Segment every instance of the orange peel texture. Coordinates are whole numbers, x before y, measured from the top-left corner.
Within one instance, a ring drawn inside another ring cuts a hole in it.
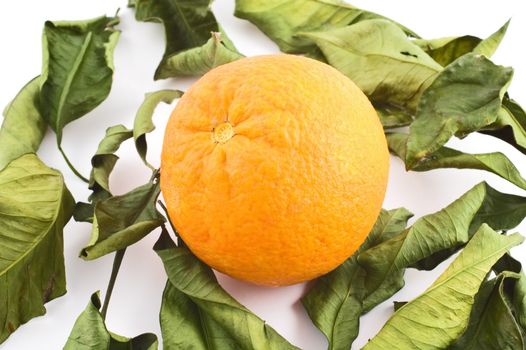
[[[257,284],[275,286],[292,284],[312,279],[333,270],[352,254],[366,238],[378,215],[384,198],[388,178],[389,156],[386,141],[377,114],[367,98],[352,81],[330,66],[308,58],[283,54],[245,58],[213,69],[193,85],[179,101],[166,127],[161,160],[161,187],[170,217],[181,236],[194,254],[213,268],[236,278]]]

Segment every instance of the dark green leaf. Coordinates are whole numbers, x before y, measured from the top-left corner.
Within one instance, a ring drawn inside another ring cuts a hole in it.
[[[374,106],[379,116],[381,122],[384,129],[389,129],[402,127],[410,125],[413,120],[412,116],[399,109],[387,106]]]
[[[503,100],[501,109],[498,114],[496,121],[486,129],[479,131],[482,133],[496,137],[510,144],[523,153],[526,154],[526,113],[518,103],[511,99],[506,95]]]
[[[306,33],[302,35],[312,40],[320,49],[329,63],[348,77],[359,86],[362,91],[374,102],[402,107],[414,110],[420,97],[425,90],[443,68],[417,46],[410,41],[402,30],[394,24],[386,20],[375,19],[360,22],[351,26],[330,30]]]
[[[421,295],[398,310],[387,322],[377,335],[366,344],[364,350],[390,348],[394,343],[398,348],[417,349],[444,349],[451,345],[467,328],[474,298],[486,276],[498,259],[510,249],[523,241],[523,237],[517,234],[506,236],[498,234],[487,225],[483,225],[473,237],[462,252],[436,281]]]
[[[407,302],[403,302],[395,301],[393,303],[393,307],[395,312],[397,311],[406,304],[407,304]]]
[[[302,300],[303,305],[314,323],[325,335],[329,342],[329,349],[333,350],[337,349],[348,350],[358,334],[360,314],[364,313],[363,302],[367,295],[365,284],[366,275],[364,269],[358,264],[357,259],[358,254],[394,236],[405,228],[408,220],[413,215],[404,208],[400,208],[389,211],[383,210],[366,240],[354,255],[333,271],[319,278],[314,286]]]
[[[256,350],[261,349],[269,350],[297,349],[283,338],[273,329],[230,296],[218,283],[211,269],[200,261],[183,245],[176,246],[164,229],[154,248],[162,260],[169,279],[163,297],[160,319],[164,345],[165,349],[252,349]]]
[[[135,0],[136,18],[139,21],[163,23],[165,29],[166,45],[163,57],[155,73],[154,79],[165,79],[179,74],[188,75],[198,74],[208,67],[212,68],[229,60],[234,60],[240,58],[236,55],[237,51],[222,29],[210,9],[211,0],[160,0],[156,1],[146,0]],[[210,51],[210,45],[206,46],[212,32],[220,32],[223,40],[222,45],[225,48],[217,52]],[[206,57],[206,53],[212,52],[218,55]],[[197,68],[196,72],[191,70]]]
[[[164,223],[165,219],[156,209],[156,202],[160,192],[159,181],[155,181],[139,187],[121,196],[114,196],[96,203],[94,216],[92,232],[90,240],[86,247],[82,250],[80,255],[83,259],[92,260],[107,254],[124,248],[135,243],[152,231]]]
[[[526,189],[526,181],[512,162],[502,153],[498,152],[482,154],[470,154],[446,147],[441,148],[421,159],[411,170],[414,171],[426,171],[443,168],[473,169],[484,170],[492,173],[505,179],[521,188]],[[388,133],[387,137],[389,148],[394,154],[403,160],[406,159],[406,148],[408,135],[399,133]]]
[[[127,349],[140,350],[156,350],[158,347],[157,337],[151,333],[146,333],[130,339],[125,337],[114,334],[107,329],[102,316],[99,310],[101,305],[98,291],[92,295],[89,303],[85,310],[77,319],[69,337],[64,347],[65,350],[123,350]]]
[[[447,66],[458,58],[468,53],[472,52],[484,55],[487,57],[491,57],[499,46],[507,30],[509,24],[509,20],[496,32],[489,37],[483,40],[477,37],[468,35],[459,37],[451,37],[427,40],[425,39],[415,39],[413,42],[424,50],[437,62],[443,66]]]
[[[2,326],[0,330],[0,344],[22,324],[37,316],[43,315],[45,311],[44,304],[66,293],[66,288],[63,249],[63,228],[71,217],[74,201],[64,182],[60,173],[47,167],[34,154],[26,154],[11,162],[0,174],[0,299],[2,303],[0,310],[0,318]]]
[[[151,132],[156,128],[152,121],[153,115],[156,107],[162,102],[169,104],[174,100],[182,96],[183,92],[176,90],[162,90],[146,94],[143,102],[137,112],[134,123],[133,134],[137,151],[146,165],[153,169],[153,167],[147,162],[146,157],[147,151],[146,134]]]
[[[235,16],[248,20],[254,24],[274,41],[275,41],[282,51],[289,53],[301,53],[318,58],[322,56],[313,41],[309,38],[298,34],[309,32],[320,32],[349,26],[365,20],[376,19],[388,19],[380,15],[360,9],[339,0],[236,0]],[[409,35],[416,36],[413,32],[397,23],[393,22]]]
[[[63,128],[69,123],[88,113],[105,100],[111,90],[113,70],[113,52],[118,40],[120,32],[113,28],[118,22],[117,18],[100,17],[91,20],[70,22],[46,22],[44,27],[43,44],[43,66],[41,96],[43,117],[56,133],[57,137],[57,144],[61,144]]]
[[[455,341],[453,345],[448,348],[450,350],[479,350],[524,349],[524,339],[519,325],[515,319],[507,294],[509,290],[513,291],[520,278],[519,274],[507,271],[501,274],[496,278],[484,283],[475,298],[467,328],[460,338]]]
[[[15,98],[5,109],[3,114],[4,118],[0,131],[0,170],[4,168],[9,162],[27,153],[35,153],[38,149],[46,131],[47,126],[41,115],[39,106],[40,90],[40,76],[32,80],[22,88]]]
[[[223,41],[221,32],[212,32],[211,37],[204,45],[183,51],[166,59],[163,65],[158,72],[160,79],[179,76],[188,76],[201,75],[218,66],[243,58],[244,56],[234,49],[231,45],[228,45]]]
[[[484,56],[473,54],[467,54],[457,60],[442,71],[427,90],[423,94],[420,100],[414,122],[411,124],[409,137],[407,141],[405,162],[408,169],[416,167],[420,161],[427,158],[442,147],[452,136],[463,137],[472,132],[476,131],[494,123],[501,106],[503,96],[511,80],[513,72],[510,68],[495,65]]]

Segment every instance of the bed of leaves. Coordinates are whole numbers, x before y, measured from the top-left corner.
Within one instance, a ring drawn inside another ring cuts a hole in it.
[[[95,291],[64,344],[66,349],[158,349],[157,335],[147,333],[130,339],[110,332],[104,322],[111,292],[125,249],[160,227],[161,233],[154,249],[165,266],[167,278],[160,314],[162,337],[165,349],[297,349],[220,287],[211,269],[198,260],[179,239],[171,239],[167,217],[160,212],[158,170],[148,163],[146,135],[155,128],[151,117],[158,103],[170,103],[184,94],[173,89],[147,93],[131,128],[119,124],[108,129],[91,160],[92,172],[84,178],[67,157],[61,145],[63,127],[93,110],[107,97],[112,85],[113,53],[119,39],[118,18],[105,16],[86,21],[45,23],[43,35],[43,67],[41,75],[28,82],[6,108],[0,136],[0,342],[32,318],[45,313],[45,303],[66,293],[63,247],[63,227],[71,219],[93,223],[92,232],[79,256],[89,261],[114,252],[116,260],[104,302]],[[440,168],[478,169],[491,172],[526,190],[526,181],[503,153],[470,154],[446,147],[447,140],[477,132],[499,138],[526,154],[526,112],[507,93],[514,70],[497,65],[490,60],[507,30],[508,22],[486,39],[469,35],[434,39],[420,38],[417,33],[385,17],[333,0],[237,0],[235,15],[253,23],[278,44],[283,52],[304,55],[326,62],[348,76],[369,96],[380,116],[391,152],[405,162],[407,170],[424,171]],[[363,246],[343,264],[320,279],[301,301],[313,322],[326,335],[330,349],[349,349],[358,334],[360,317],[403,288],[406,268],[430,270],[460,250],[460,254],[428,289],[414,300],[396,304],[392,317],[364,349],[526,349],[526,279],[520,263],[509,255],[508,250],[524,241],[520,234],[507,234],[526,217],[526,198],[500,192],[481,182],[442,210],[419,218],[408,227],[412,214],[405,208],[383,210]],[[165,27],[166,50],[155,73],[155,79],[202,74],[212,68],[242,57],[210,11],[210,0],[130,0],[137,20],[156,22]],[[152,171],[151,181],[122,195],[113,196],[108,179],[118,159],[116,152],[122,143],[132,138],[139,156]],[[35,155],[48,127],[56,133],[57,147],[67,163],[92,192],[86,202],[75,202],[58,170],[50,169]]]

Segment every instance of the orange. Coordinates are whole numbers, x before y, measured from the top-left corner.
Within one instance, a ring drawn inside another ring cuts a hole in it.
[[[388,175],[389,155],[381,124],[375,111],[367,98],[354,83],[329,65],[307,58],[283,54],[245,58],[213,69],[194,84],[179,101],[168,122],[163,143],[161,167],[161,187],[171,219],[183,239],[195,255],[215,269],[236,278],[262,285],[288,285],[315,278],[335,268],[353,253],[364,240],[379,214],[385,193]]]

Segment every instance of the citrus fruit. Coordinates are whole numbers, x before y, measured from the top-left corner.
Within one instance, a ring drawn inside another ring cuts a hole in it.
[[[236,278],[262,285],[288,285],[311,279],[326,273],[338,266],[356,250],[365,239],[380,211],[387,184],[389,156],[385,138],[377,115],[367,98],[354,83],[329,65],[307,58],[285,54],[245,58],[213,69],[196,82],[179,101],[168,122],[163,143],[161,166],[161,187],[171,219],[182,238],[196,256],[215,269]]]

